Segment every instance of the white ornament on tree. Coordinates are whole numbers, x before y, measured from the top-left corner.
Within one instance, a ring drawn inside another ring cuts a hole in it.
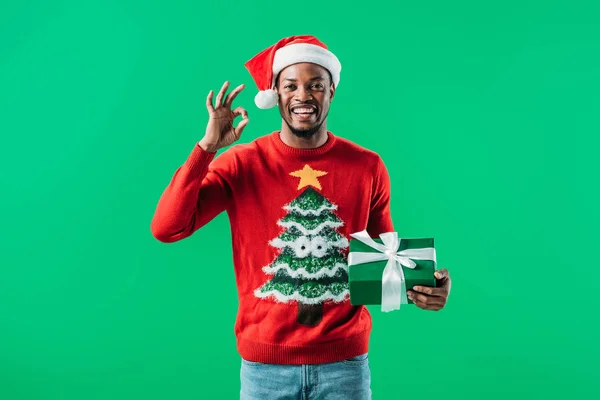
[[[297,257],[300,258],[304,258],[310,255],[312,247],[311,242],[309,238],[305,236],[301,236],[294,241],[293,248]]]
[[[324,238],[319,236],[320,237],[316,237],[311,240],[311,251],[313,256],[318,258],[322,258],[326,255],[329,248],[328,244]]]

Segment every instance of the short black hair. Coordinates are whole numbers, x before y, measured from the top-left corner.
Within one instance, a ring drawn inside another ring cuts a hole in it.
[[[281,70],[277,75],[275,81],[275,87],[278,88],[279,88],[279,80],[281,72]],[[333,80],[331,72],[329,70],[325,69],[326,70],[329,77],[330,84],[333,83]]]

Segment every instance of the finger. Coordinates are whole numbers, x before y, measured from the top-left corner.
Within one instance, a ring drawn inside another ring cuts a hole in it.
[[[441,280],[446,278],[449,276],[448,271],[446,268],[442,269],[437,271],[435,271],[434,276],[439,280]]]
[[[233,110],[234,118],[239,115],[243,115],[243,120],[236,126],[235,130],[237,137],[240,137],[246,125],[248,124],[249,120],[247,111],[242,107],[240,106]]]
[[[237,95],[244,89],[245,86],[246,85],[242,84],[237,87],[230,93],[226,96],[224,103],[224,106],[229,107],[231,107],[232,104]]]
[[[432,306],[441,305],[445,304],[445,298],[433,296],[429,296],[408,290],[407,295],[409,299],[416,303],[417,302],[421,303],[427,306]]]
[[[426,305],[421,302],[418,301],[414,299],[411,299],[411,300],[415,306],[416,306],[422,309],[425,309]]]
[[[416,300],[415,305],[418,307],[425,310],[436,311],[438,311],[442,309],[443,307],[443,305],[437,304],[428,304],[417,301]]]
[[[414,304],[418,307],[425,310],[427,309],[427,305],[424,303],[417,300],[413,300]]]
[[[210,90],[206,100],[206,106],[208,111],[210,112],[214,112],[213,101],[213,94],[214,94],[213,90]]]
[[[236,108],[233,111],[234,118],[240,115],[242,115],[244,119],[246,119],[248,118],[248,114],[246,110],[242,107],[240,106]]]
[[[222,106],[222,101],[223,97],[229,86],[229,82],[227,80],[223,85],[217,96],[216,101],[216,108],[218,108]]]
[[[412,289],[413,291],[422,293],[427,295],[434,296],[446,296],[447,292],[446,288],[442,286],[443,287],[436,287],[418,286],[414,286]]]

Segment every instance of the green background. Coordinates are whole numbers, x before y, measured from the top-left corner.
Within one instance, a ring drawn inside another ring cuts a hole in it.
[[[596,1],[444,1],[325,3],[234,1],[106,1],[2,2],[0,9],[0,202],[0,399],[238,399],[240,361],[233,332],[237,304],[227,216],[222,214],[189,239],[168,246],[153,239],[149,226],[159,197],[178,167],[204,133],[207,117],[204,102],[209,89],[218,90],[225,80],[248,86],[233,103],[247,108],[251,120],[240,141],[246,143],[281,127],[278,109],[258,110],[252,101],[257,90],[242,63],[284,36],[312,33],[329,45],[343,63],[340,85],[327,123],[331,131],[381,154],[392,178],[392,216],[401,237],[435,237],[439,264],[452,272],[453,288],[447,307],[439,313],[410,308],[385,314],[370,306],[374,322],[370,353],[374,399],[589,398],[600,395],[598,284],[598,167],[600,91],[600,7]]]

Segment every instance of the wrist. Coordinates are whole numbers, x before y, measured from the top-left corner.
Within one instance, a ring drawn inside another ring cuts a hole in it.
[[[206,143],[202,140],[201,140],[197,143],[199,147],[200,147],[205,151],[211,153],[216,153],[218,149],[216,146],[212,146]]]

